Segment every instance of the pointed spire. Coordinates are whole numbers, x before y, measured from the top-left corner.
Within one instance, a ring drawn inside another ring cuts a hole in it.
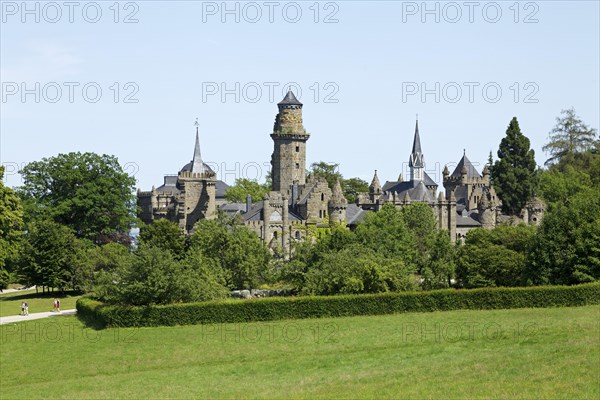
[[[201,158],[200,144],[199,139],[199,125],[197,117],[195,124],[196,130],[196,135],[194,153],[192,161],[191,173],[204,173],[204,164]]]
[[[375,170],[374,176],[370,186],[369,189],[370,193],[380,193],[381,191],[381,185],[377,175],[377,170]]]
[[[411,155],[409,159],[409,167],[423,168],[423,156],[421,147],[419,131],[418,124],[418,119],[416,122],[412,151]]]
[[[403,182],[404,180],[403,173],[401,172],[398,177],[397,183],[398,182]]]

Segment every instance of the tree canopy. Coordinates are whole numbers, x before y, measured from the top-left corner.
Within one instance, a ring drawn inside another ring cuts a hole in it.
[[[71,228],[77,237],[90,239],[98,243],[121,240],[135,220],[136,200],[134,193],[135,179],[127,174],[114,156],[80,152],[64,154],[30,163],[20,171],[25,184],[19,189],[21,197],[25,200],[26,210],[32,220],[42,215]]]
[[[4,166],[0,166],[0,271],[4,268],[8,260],[13,259],[18,255],[19,250],[23,233],[23,209],[19,198],[11,188],[5,187],[3,182],[4,174]]]
[[[235,202],[245,202],[247,195],[251,196],[253,202],[261,201],[265,195],[271,190],[271,186],[269,182],[261,184],[255,181],[243,178],[236,179],[235,184],[231,186],[226,190],[225,197],[228,201]]]
[[[553,165],[558,163],[565,158],[572,158],[577,154],[592,150],[598,144],[597,139],[597,130],[588,126],[576,114],[574,108],[561,110],[561,116],[556,118],[556,124],[549,134],[549,140],[547,144],[543,146],[543,150],[551,155],[544,165]]]

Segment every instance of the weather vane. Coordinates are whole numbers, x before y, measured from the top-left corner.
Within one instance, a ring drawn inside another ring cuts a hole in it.
[[[196,120],[194,124],[194,126],[197,126],[195,127],[199,126],[198,118],[196,118]]]

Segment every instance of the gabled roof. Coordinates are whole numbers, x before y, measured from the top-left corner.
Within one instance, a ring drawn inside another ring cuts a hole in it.
[[[416,187],[419,181],[387,181],[384,185],[382,189],[385,192],[392,191],[396,192],[400,192],[411,188]],[[426,187],[438,188],[438,186],[428,174],[424,173],[424,183]]]
[[[419,181],[411,180],[413,181],[397,182],[387,182],[384,186],[384,191],[387,199],[391,198],[390,193],[395,192],[400,199],[404,199],[406,194],[408,194],[411,201],[421,202],[422,201],[432,202],[436,200],[430,190],[423,181]]]
[[[249,211],[243,214],[243,218],[245,221],[254,220],[261,220],[261,212],[264,206],[264,201],[259,201],[261,202],[254,203]]]
[[[468,178],[480,178],[481,176],[475,167],[467,157],[465,152],[462,157],[451,176],[454,177],[460,177],[463,166],[466,170]]]

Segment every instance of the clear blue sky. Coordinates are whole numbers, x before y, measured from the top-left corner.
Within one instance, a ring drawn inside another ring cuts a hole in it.
[[[370,182],[376,168],[382,181],[396,179],[408,161],[417,113],[428,173],[440,183],[443,164],[457,164],[465,148],[470,159],[483,166],[491,149],[495,153],[511,118],[517,116],[523,133],[529,137],[539,165],[547,158],[541,149],[561,109],[573,106],[586,123],[599,128],[599,58],[599,1],[476,2],[472,9],[463,2],[428,2],[426,14],[422,2],[341,1],[337,2],[227,2],[228,15],[220,2],[179,2],[143,1],[120,3],[118,16],[112,2],[79,2],[72,8],[28,1],[31,14],[22,9],[22,2],[2,2],[0,79],[2,83],[0,158],[7,168],[6,185],[17,186],[22,183],[14,167],[60,153],[83,150],[114,155],[135,175],[142,190],[161,185],[164,174],[175,173],[192,158],[196,117],[199,121],[203,159],[219,170],[220,178],[232,183],[236,177],[256,177],[256,165],[268,165],[272,150],[271,132],[277,108],[288,82],[297,82],[302,91],[305,127],[311,133],[306,161],[338,162],[345,177],[357,176]],[[103,94],[93,103],[98,86]],[[138,103],[125,102],[127,94]],[[222,100],[222,88],[230,91]]]

